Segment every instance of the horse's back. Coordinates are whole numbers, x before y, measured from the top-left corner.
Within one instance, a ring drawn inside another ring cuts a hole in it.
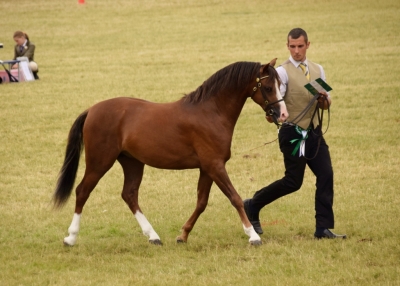
[[[128,154],[133,157],[144,163],[154,167],[175,169],[186,168],[196,168],[199,164],[193,145],[192,137],[189,129],[191,125],[188,120],[189,114],[182,106],[180,101],[168,103],[155,103],[140,99],[120,97],[107,100],[98,103],[92,106],[89,110],[88,115],[84,128],[84,134],[85,146],[89,146],[89,148],[115,151],[115,154],[120,153]]]

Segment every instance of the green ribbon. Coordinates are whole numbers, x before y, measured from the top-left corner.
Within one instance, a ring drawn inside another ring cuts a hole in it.
[[[293,156],[295,156],[296,153],[300,147],[301,143],[304,139],[302,138],[297,138],[299,139],[294,139],[289,142],[292,144],[297,141],[298,141],[294,149],[291,154]]]
[[[298,126],[295,127],[297,133],[301,135],[302,135],[303,138],[299,138],[288,141],[292,144],[295,143],[297,140],[297,143],[294,149],[291,154],[293,156],[295,156],[296,152],[298,151],[300,147],[302,142],[306,140],[308,137],[308,132],[310,129],[305,130]],[[302,131],[307,131],[307,133],[305,137],[303,137],[303,135]]]

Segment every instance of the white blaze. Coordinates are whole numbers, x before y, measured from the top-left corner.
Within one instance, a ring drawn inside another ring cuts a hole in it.
[[[280,115],[278,120],[281,122],[284,122],[289,116],[286,106],[285,102],[283,100],[279,102],[280,108]],[[276,96],[278,100],[281,100],[283,98],[278,85],[278,81],[276,80],[275,84],[276,92]]]

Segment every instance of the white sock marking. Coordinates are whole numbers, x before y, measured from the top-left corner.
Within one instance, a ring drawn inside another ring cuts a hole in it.
[[[81,214],[74,213],[74,215],[70,226],[68,229],[69,236],[64,238],[64,243],[68,245],[73,246],[76,242],[78,233],[79,233],[80,224]]]
[[[160,238],[151,225],[143,214],[139,211],[138,210],[135,214],[135,216],[143,232],[143,234],[149,237],[149,240],[160,240]]]
[[[243,225],[243,228],[247,236],[248,235],[250,237],[249,242],[260,241],[261,241],[261,240],[260,236],[256,233],[253,226],[251,226],[248,228],[245,227],[245,225]]]

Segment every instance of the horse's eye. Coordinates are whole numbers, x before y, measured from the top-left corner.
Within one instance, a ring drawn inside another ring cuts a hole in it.
[[[265,88],[267,92],[271,92],[272,90],[272,88],[271,87],[267,87]]]

